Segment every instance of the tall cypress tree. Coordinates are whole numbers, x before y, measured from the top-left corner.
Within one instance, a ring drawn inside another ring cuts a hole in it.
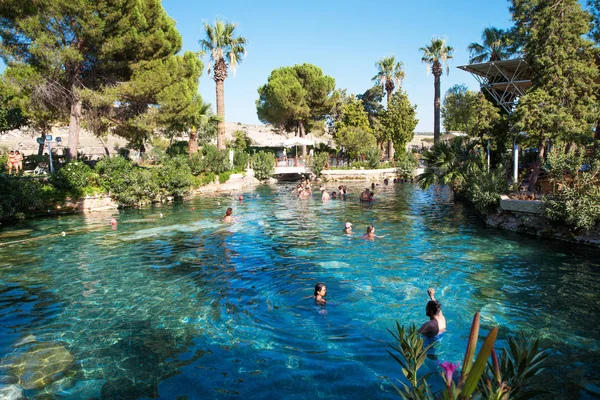
[[[592,125],[598,118],[598,111],[595,94],[598,71],[594,58],[595,52],[592,41],[586,38],[590,28],[591,17],[582,8],[577,0],[512,0],[511,10],[519,39],[526,59],[533,73],[532,86],[520,100],[515,113],[517,120],[515,126],[529,135],[532,145],[538,147],[538,158],[529,180],[529,189],[534,190],[545,150],[546,139],[557,141],[580,142],[582,138],[592,138]]]
[[[69,156],[76,159],[79,134],[84,103],[81,92],[100,90],[106,87],[117,86],[130,79],[135,69],[146,62],[167,57],[179,51],[182,42],[173,20],[167,16],[159,0],[44,0],[5,0],[0,6],[0,55],[8,65],[28,64],[33,67],[45,78],[45,94],[69,116]],[[118,99],[124,103],[128,99]]]

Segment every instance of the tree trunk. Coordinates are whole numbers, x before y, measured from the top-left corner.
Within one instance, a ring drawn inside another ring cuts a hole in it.
[[[105,141],[103,140],[101,136],[97,136],[99,140],[102,144],[104,148],[105,152],[108,157],[110,157],[110,152]]]
[[[438,144],[440,137],[440,91],[441,90],[440,75],[442,74],[434,73],[434,144]]]
[[[42,156],[45,145],[45,139],[46,133],[45,129],[42,129],[40,136],[40,137],[42,141],[38,146],[38,156]]]
[[[75,88],[73,88],[73,94],[74,98],[71,104],[70,120],[69,129],[69,138],[68,142],[69,150],[67,156],[69,160],[76,160],[78,155],[78,151],[80,128],[82,105],[82,101],[80,97],[75,93]]]
[[[534,167],[529,177],[528,190],[533,193],[535,190],[535,188],[540,172],[541,165],[545,154],[544,138],[540,138],[538,145],[538,153],[536,161],[534,164]]]
[[[303,138],[305,137],[305,132],[303,122],[301,119],[299,122],[299,127],[300,137]],[[307,153],[307,149],[306,145],[302,145],[301,147],[302,151],[302,156],[305,157],[306,157]]]
[[[217,115],[221,118],[217,125],[218,129],[217,143],[217,147],[219,150],[223,150],[226,148],[225,133],[225,116],[224,93],[224,80],[216,80],[216,89],[217,111]]]
[[[395,152],[393,144],[393,140],[389,139],[387,145],[387,151],[388,159],[393,165],[394,156]],[[389,112],[391,100],[392,90],[388,90],[387,93],[387,108]]]
[[[192,129],[189,134],[188,147],[188,152],[190,157],[198,152],[197,133],[196,129]]]

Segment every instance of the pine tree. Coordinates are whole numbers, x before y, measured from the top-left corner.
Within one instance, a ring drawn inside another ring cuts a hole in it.
[[[532,71],[532,86],[520,100],[515,113],[517,129],[526,132],[531,140],[530,144],[538,148],[538,158],[529,180],[529,189],[534,190],[544,155],[546,140],[573,142],[586,137],[591,139],[593,123],[598,119],[595,78],[599,75],[595,61],[593,43],[584,36],[589,33],[591,16],[581,8],[578,0],[512,0],[511,10],[516,26],[518,37],[526,59]]]
[[[407,143],[411,141],[414,135],[414,130],[419,122],[416,116],[416,106],[411,104],[406,93],[402,90],[398,90],[393,95],[387,109],[383,113],[381,119],[381,127],[386,134],[388,139],[392,141],[396,149],[405,149]]]
[[[174,21],[167,16],[159,0],[99,0],[95,1],[77,0],[64,1],[60,0],[5,0],[0,6],[0,55],[8,65],[27,64],[36,69],[46,80],[46,95],[50,101],[61,106],[69,118],[69,156],[74,159],[77,155],[78,138],[85,105],[82,93],[120,85],[130,79],[135,69],[150,61],[167,57],[176,53],[181,48],[181,38],[175,27]],[[128,99],[123,98],[117,100],[126,106]]]

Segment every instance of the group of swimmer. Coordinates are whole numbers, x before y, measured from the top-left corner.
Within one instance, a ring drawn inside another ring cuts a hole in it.
[[[423,323],[417,332],[429,337],[434,337],[446,331],[446,320],[442,312],[442,304],[435,299],[435,289],[431,287],[426,290],[430,299],[426,305],[426,316],[429,317],[429,321]],[[325,284],[321,282],[316,284],[314,291],[314,299],[316,304],[321,305],[327,304],[326,296],[327,294],[327,288]]]
[[[430,337],[434,337],[446,330],[446,321],[442,311],[442,304],[434,298],[435,292],[434,288],[428,288],[427,292],[430,299],[426,305],[426,315],[430,319],[419,328],[419,333]],[[327,304],[327,288],[324,283],[320,282],[316,284],[314,291],[314,300],[319,305],[323,305]],[[307,198],[311,196],[312,192],[309,181],[304,181],[295,187],[299,198]],[[385,235],[376,235],[374,226],[370,224],[362,238],[370,240],[387,236]],[[371,189],[367,188],[361,194],[361,201],[373,202],[373,193]],[[229,207],[222,218],[223,222],[229,223],[233,221],[233,209]],[[347,221],[342,232],[346,234],[353,234],[352,223]],[[346,196],[347,190],[345,186],[339,186],[339,197]],[[329,196],[322,186],[321,190],[324,201],[326,195]],[[330,196],[334,199],[338,197],[335,191]],[[239,201],[243,200],[241,195]],[[375,188],[373,183],[372,188]]]
[[[311,197],[313,193],[311,186],[310,180],[303,178],[299,184],[298,183],[293,190],[297,195],[299,199],[307,199]],[[347,190],[346,186],[340,185],[338,188],[338,192],[334,191],[329,193],[322,184],[319,189],[320,191],[322,200],[325,201],[332,199],[344,199],[347,194]]]
[[[387,235],[376,235],[375,232],[375,228],[373,225],[369,225],[371,226],[368,226],[366,232],[362,237],[363,239],[367,239],[372,240],[375,238],[382,238],[386,236]],[[353,226],[351,222],[346,222],[344,227],[343,232],[344,233],[348,235],[354,233],[352,226]]]
[[[12,150],[9,152],[7,164],[8,174],[11,174],[11,171],[14,170],[16,175],[17,174],[22,173],[23,169],[23,154],[22,154],[17,150]]]

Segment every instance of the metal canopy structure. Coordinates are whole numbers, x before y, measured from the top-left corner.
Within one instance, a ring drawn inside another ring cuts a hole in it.
[[[503,60],[477,64],[473,64],[457,67],[463,70],[471,73],[474,78],[480,83],[481,88],[486,90],[494,99],[500,107],[501,106],[510,114],[512,114],[520,97],[525,95],[526,90],[531,86],[531,82],[532,72],[525,60],[521,58],[519,59]],[[513,144],[513,182],[518,182],[518,152],[519,146],[517,140],[517,136],[515,136]]]
[[[484,63],[459,66],[458,68],[468,72],[480,83],[481,88],[486,90],[496,101],[498,105],[502,106],[510,115],[518,102],[518,98],[524,95],[526,91],[531,85],[531,80],[532,72],[525,60],[521,58],[519,59],[503,60]]]

